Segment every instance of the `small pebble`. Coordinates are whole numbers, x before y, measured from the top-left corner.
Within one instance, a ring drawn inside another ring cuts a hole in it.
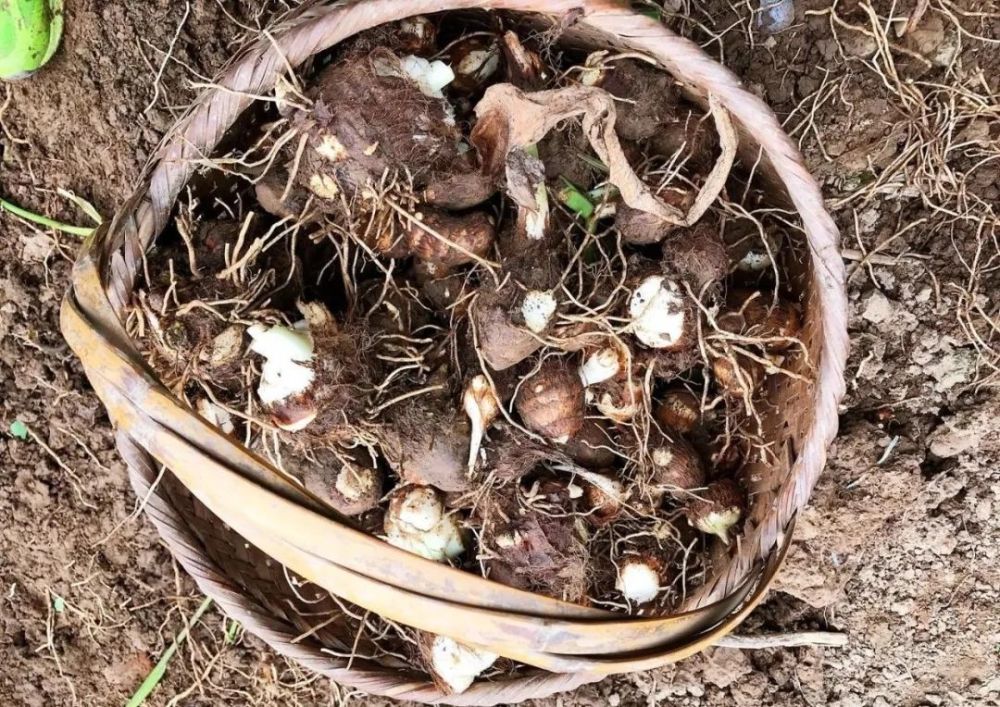
[[[788,28],[794,22],[795,10],[793,0],[760,0],[757,18],[757,27],[763,34],[775,34]]]

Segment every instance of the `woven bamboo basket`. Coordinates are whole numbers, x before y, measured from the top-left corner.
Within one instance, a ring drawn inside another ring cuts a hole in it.
[[[740,623],[763,598],[787,548],[796,512],[805,504],[825,462],[827,446],[835,434],[847,351],[846,302],[837,231],[799,154],[766,105],[741,87],[737,78],[686,39],[610,0],[356,0],[306,4],[281,20],[267,37],[240,54],[165,138],[134,195],[84,246],[62,309],[62,328],[117,429],[117,443],[143,508],[181,565],[223,610],[280,653],[336,681],[370,693],[434,703],[488,705],[541,697],[621,672],[650,669],[691,655],[714,643]],[[558,27],[563,41],[644,54],[675,76],[695,101],[712,96],[730,112],[741,132],[741,158],[763,170],[774,186],[775,198],[797,210],[805,237],[794,245],[788,273],[804,313],[802,378],[772,376],[765,394],[764,421],[777,459],[751,472],[753,504],[741,538],[727,555],[714,560],[712,573],[675,616],[633,617],[532,595],[408,554],[354,528],[269,463],[214,428],[166,390],[125,333],[123,316],[140,275],[144,255],[172,217],[179,194],[190,186],[199,165],[258,97],[272,92],[278,75],[358,32],[414,14],[471,8],[513,11],[536,25]],[[505,679],[479,681],[461,695],[446,695],[413,665],[349,657],[353,639],[337,621],[317,628],[306,616],[335,605],[331,595],[397,622],[487,648],[521,665]]]

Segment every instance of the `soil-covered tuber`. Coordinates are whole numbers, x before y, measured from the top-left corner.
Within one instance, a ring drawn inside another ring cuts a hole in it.
[[[379,183],[386,172],[398,179],[412,179],[414,190],[426,187],[437,177],[454,173],[468,164],[458,149],[461,137],[439,88],[450,78],[450,69],[434,72],[434,67],[418,57],[402,58],[385,49],[376,49],[367,55],[346,57],[323,70],[316,78],[314,88],[308,93],[314,104],[309,111],[296,114],[293,120],[308,139],[297,173],[297,181],[316,196],[327,210],[337,213],[356,199],[366,199],[365,187]]]
[[[583,537],[574,517],[566,514],[565,509],[570,502],[565,484],[554,483],[555,493],[542,495],[554,509],[563,508],[563,513],[549,513],[539,508],[529,507],[518,509],[516,500],[483,505],[484,526],[482,541],[487,558],[485,562],[490,578],[510,586],[573,602],[581,601],[586,596],[588,556]]]
[[[339,512],[349,516],[358,515],[377,507],[382,495],[383,475],[369,454],[354,450],[339,450],[331,448],[319,448],[305,453],[290,450],[283,455],[282,462],[286,469],[301,480],[304,486]]]
[[[387,411],[387,421],[378,434],[383,451],[391,467],[407,483],[432,486],[445,492],[460,492],[468,490],[473,482],[469,469],[469,449],[473,426],[458,402],[437,397],[425,396],[401,403]],[[484,430],[488,425],[481,423]]]

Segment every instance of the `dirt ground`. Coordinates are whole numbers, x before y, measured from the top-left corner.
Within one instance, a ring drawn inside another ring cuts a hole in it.
[[[695,37],[775,107],[821,180],[843,234],[850,275],[852,351],[839,438],[811,506],[798,524],[798,540],[769,600],[740,632],[824,629],[847,633],[848,647],[746,651],[719,649],[657,672],[612,678],[545,705],[1000,705],[1000,343],[1000,221],[1000,9],[994,0],[931,0],[924,16],[899,37],[918,1],[798,0],[793,27],[771,38],[754,30],[748,3],[676,3],[672,24]],[[31,228],[3,214],[0,227],[0,705],[123,705],[202,600],[140,516],[113,446],[110,424],[58,332],[58,309],[78,243],[73,237]],[[64,47],[50,66],[27,82],[0,86],[0,194],[36,211],[79,224],[86,221],[55,189],[73,190],[109,216],[134,186],[145,159],[203,79],[218,70],[242,33],[278,6],[250,0],[71,0]],[[349,693],[282,660],[213,608],[204,616],[171,664],[150,705],[296,705],[383,704]],[[7,432],[15,420],[26,424],[26,440]]]

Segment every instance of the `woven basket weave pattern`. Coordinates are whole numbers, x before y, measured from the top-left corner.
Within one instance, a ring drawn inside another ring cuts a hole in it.
[[[369,692],[430,702],[493,704],[543,696],[593,681],[608,673],[650,668],[691,655],[733,628],[761,599],[786,547],[796,512],[805,504],[825,461],[826,448],[835,433],[847,346],[844,278],[837,233],[816,185],[770,110],[692,43],[609,0],[368,0],[305,5],[276,24],[267,38],[243,51],[217,81],[223,88],[205,93],[169,134],[147,170],[142,187],[85,248],[63,309],[63,329],[118,428],[118,445],[147,514],[187,572],[228,613],[280,653],[340,682]],[[532,22],[560,27],[565,40],[642,52],[674,74],[696,99],[712,93],[741,126],[743,157],[750,162],[762,151],[762,167],[797,210],[807,237],[796,249],[789,269],[801,295],[807,355],[794,363],[811,381],[772,376],[762,415],[777,461],[752,471],[754,504],[736,553],[719,559],[705,585],[687,599],[685,616],[665,619],[635,619],[551,602],[451,574],[459,571],[402,557],[386,546],[375,550],[385,562],[369,571],[350,570],[349,553],[373,550],[369,542],[327,516],[315,500],[237,443],[220,435],[163,390],[125,333],[121,322],[142,269],[143,255],[169,221],[179,195],[190,182],[200,159],[208,156],[255,96],[270,93],[278,75],[361,30],[413,14],[465,8],[492,8],[534,13]],[[348,621],[335,621],[317,630],[309,612],[337,612],[340,604],[323,595],[320,585],[375,611],[406,613],[405,603],[429,609],[405,622],[472,642],[494,641],[508,657],[552,671],[522,671],[502,681],[480,682],[461,695],[446,696],[423,676],[393,665],[346,659],[353,641]],[[271,513],[280,518],[300,518],[344,545],[326,549],[292,528],[266,526]],[[304,598],[288,581],[293,572],[315,582]],[[242,505],[255,498],[257,518]]]

